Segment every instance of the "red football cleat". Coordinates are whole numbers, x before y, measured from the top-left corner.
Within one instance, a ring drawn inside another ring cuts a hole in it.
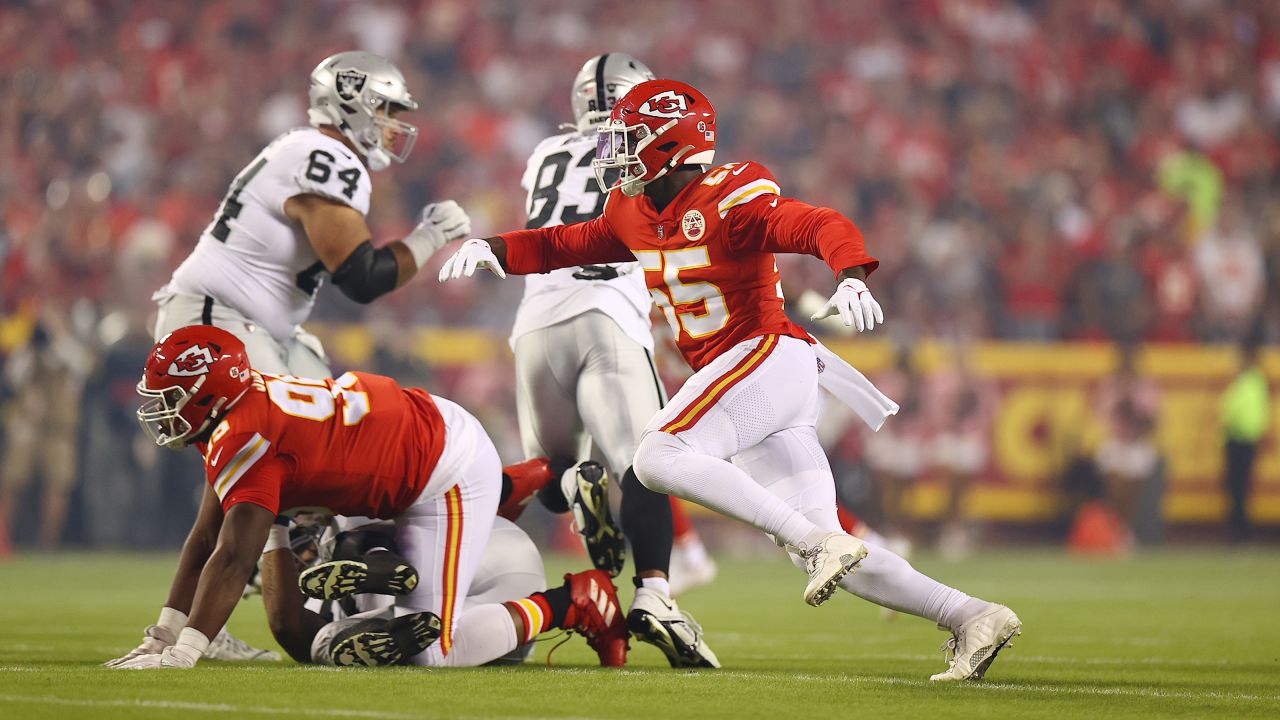
[[[628,647],[628,633],[614,584],[607,573],[597,569],[564,575],[570,590],[571,604],[562,627],[581,633],[598,655],[602,666],[609,667],[620,667],[625,664]]]
[[[514,522],[518,519],[535,494],[550,483],[556,477],[551,468],[548,458],[540,457],[504,467],[502,472],[511,479],[512,489],[511,494],[498,510],[498,515]]]

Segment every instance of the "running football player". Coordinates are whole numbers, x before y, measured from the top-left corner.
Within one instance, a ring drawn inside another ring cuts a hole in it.
[[[388,377],[350,372],[337,379],[306,379],[253,371],[242,342],[221,328],[197,325],[173,331],[153,348],[137,391],[147,399],[138,411],[139,421],[160,446],[179,448],[194,444],[204,455],[208,487],[193,529],[184,545],[170,593],[156,624],[148,627],[138,648],[108,665],[125,669],[193,668],[230,614],[263,549],[276,515],[289,508],[323,507],[342,515],[396,520],[396,543],[421,580],[397,601],[395,613],[425,649],[408,660],[416,665],[470,667],[499,659],[550,628],[574,629],[585,635],[605,666],[625,663],[627,632],[609,575],[599,570],[566,575],[562,586],[510,602],[467,605],[467,595],[489,540],[502,487],[499,457],[479,422],[456,404],[417,389],[402,388]],[[358,635],[351,653],[375,655],[377,648],[359,643],[385,640],[381,634]]]
[[[1009,608],[969,596],[919,573],[899,556],[840,531],[831,471],[814,429],[823,389],[838,397],[875,430],[898,408],[859,373],[786,317],[773,252],[795,252],[821,257],[836,273],[837,289],[814,319],[835,315],[862,332],[883,321],[883,314],[865,282],[879,262],[867,254],[858,228],[840,213],[784,197],[775,178],[757,161],[713,166],[717,117],[709,100],[693,87],[677,81],[657,80],[638,84],[614,108],[601,131],[594,167],[608,198],[603,216],[574,225],[519,231],[468,241],[441,267],[441,281],[473,274],[479,266],[498,274],[545,272],[559,267],[639,260],[654,300],[664,311],[683,354],[696,372],[646,428],[633,464],[639,480],[654,490],[676,495],[757,527],[774,538],[810,576],[803,597],[812,606],[825,602],[838,587],[884,606],[933,620],[952,633],[953,656],[947,670],[931,677],[939,681],[978,679],[1022,626]]]
[[[653,361],[649,314],[651,302],[642,270],[635,261],[570,267],[527,276],[510,340],[515,358],[517,406],[524,456],[586,458],[592,445],[611,476],[622,479],[621,524],[634,556],[636,594],[627,618],[633,635],[662,649],[672,667],[719,665],[697,625],[675,604],[668,579],[673,547],[673,523],[671,499],[642,485],[630,467],[643,429],[667,400]],[[541,228],[581,222],[601,215],[604,199],[590,167],[596,150],[596,128],[607,120],[612,106],[635,85],[654,78],[650,69],[625,53],[608,53],[588,60],[574,79],[571,100],[575,121],[572,131],[544,139],[530,157],[521,183],[527,194],[528,228]],[[553,512],[573,511],[595,566],[616,574],[622,569],[624,542],[610,516],[605,475],[591,464],[583,464],[537,495]]]

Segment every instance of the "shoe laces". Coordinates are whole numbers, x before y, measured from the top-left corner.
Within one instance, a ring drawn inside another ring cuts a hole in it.
[[[807,572],[811,575],[817,570],[820,560],[825,552],[823,545],[819,544],[811,546],[800,544],[796,549],[799,556],[805,560]]]

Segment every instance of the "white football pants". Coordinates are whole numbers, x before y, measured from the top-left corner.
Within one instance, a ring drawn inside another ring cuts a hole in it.
[[[635,469],[640,480],[653,490],[679,496],[750,524],[769,534],[780,545],[792,547],[827,532],[841,531],[836,512],[834,479],[814,426],[823,401],[819,385],[820,364],[813,345],[795,338],[769,335],[739,343],[693,375],[649,425],[637,451]],[[857,596],[903,612],[919,615],[950,627],[981,611],[985,603],[970,603],[970,597],[920,574],[900,557],[882,547],[868,546],[869,555],[840,585]],[[792,561],[803,568],[803,561],[791,552]]]
[[[159,308],[154,336],[157,341],[170,332],[189,325],[212,325],[230,332],[244,343],[250,364],[255,370],[304,378],[331,378],[327,356],[318,338],[299,327],[293,337],[282,341],[274,337],[234,309],[217,303],[208,296],[184,294],[172,294],[159,298]]]
[[[615,321],[602,312],[593,309],[563,322],[521,335],[515,342],[516,399],[523,450],[526,457],[550,456],[582,459],[594,456],[591,449],[617,481],[631,465],[639,439],[647,423],[662,406],[666,398],[649,350],[622,331]]]

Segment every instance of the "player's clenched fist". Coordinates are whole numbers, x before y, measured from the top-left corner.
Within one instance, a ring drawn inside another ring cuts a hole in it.
[[[447,280],[473,276],[477,268],[486,268],[502,279],[507,275],[487,241],[480,239],[472,239],[465,242],[451,257],[446,260],[439,273],[439,281],[443,283]]]
[[[838,313],[846,326],[855,326],[859,332],[872,329],[877,323],[883,324],[884,320],[882,309],[862,280],[849,277],[841,282],[833,295],[822,308],[811,316],[811,320],[819,320]]]

